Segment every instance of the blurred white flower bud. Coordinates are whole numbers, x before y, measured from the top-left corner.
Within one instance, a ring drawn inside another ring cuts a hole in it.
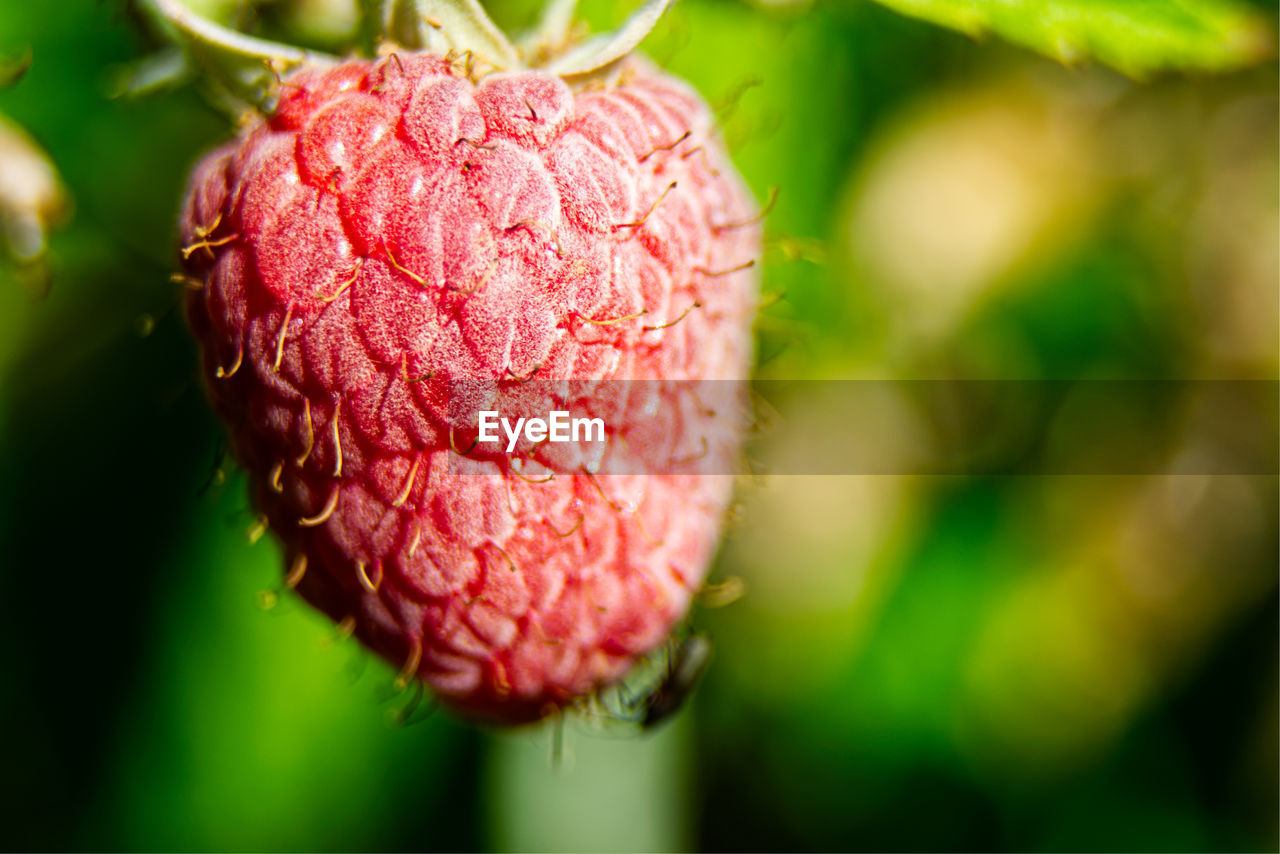
[[[0,250],[22,264],[39,262],[45,251],[47,230],[66,219],[70,209],[69,199],[58,173],[49,158],[21,128],[0,115]]]

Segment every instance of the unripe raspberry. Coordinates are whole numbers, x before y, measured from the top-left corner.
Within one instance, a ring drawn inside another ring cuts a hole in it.
[[[537,71],[493,74],[474,82],[453,61],[418,53],[301,72],[285,80],[278,108],[236,142],[210,155],[195,169],[181,225],[187,273],[200,285],[187,302],[211,397],[232,432],[234,453],[251,475],[255,500],[287,547],[291,587],[408,675],[419,675],[449,706],[496,722],[532,720],[618,678],[669,634],[704,579],[731,487],[729,478],[665,473],[596,476],[549,461],[550,479],[521,476],[506,456],[463,456],[447,399],[455,383],[481,382],[509,388],[527,380],[742,380],[748,372],[760,237],[753,202],[724,154],[707,107],[685,84],[631,58],[610,85],[575,91],[560,77]],[[642,435],[640,422],[609,425]]]

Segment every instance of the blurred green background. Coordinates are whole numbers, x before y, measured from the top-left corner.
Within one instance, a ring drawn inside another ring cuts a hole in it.
[[[0,845],[7,849],[282,850],[1275,850],[1278,844],[1277,477],[1266,475],[1037,477],[777,476],[745,481],[715,576],[746,581],[741,601],[694,617],[716,640],[717,658],[687,713],[652,737],[567,722],[563,758],[555,764],[549,728],[496,734],[443,715],[397,725],[412,699],[391,690],[392,674],[292,598],[265,610],[259,593],[279,586],[280,552],[269,536],[256,540],[242,473],[217,471],[221,434],[202,398],[173,283],[175,218],[187,168],[230,127],[191,86],[131,99],[110,97],[149,44],[118,2],[2,0],[0,57],[34,56],[24,80],[0,94],[0,112],[31,136],[0,140],[0,161],[34,140],[56,163],[68,202],[46,179],[40,221],[57,223],[42,261],[0,261]],[[1138,82],[1094,65],[1067,66],[991,39],[973,40],[854,0],[809,4],[682,0],[646,44],[648,54],[695,84],[720,111],[735,159],[760,198],[780,187],[764,272],[770,304],[758,323],[761,377],[1275,379],[1280,345],[1276,63],[1218,75],[1163,74]],[[277,36],[331,48],[354,21],[340,0],[204,3],[207,12]],[[914,437],[928,421],[907,399],[894,419],[863,428]],[[530,2],[485,4],[511,30],[534,20]],[[587,2],[584,16],[598,28],[621,21],[631,4]],[[1194,422],[1198,400],[1165,401]],[[1052,413],[1027,428],[1052,439]]]

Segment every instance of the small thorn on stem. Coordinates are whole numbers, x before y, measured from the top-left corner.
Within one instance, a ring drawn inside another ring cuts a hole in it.
[[[692,130],[686,130],[683,134],[673,141],[668,144],[656,147],[638,159],[638,162],[643,163],[655,154],[659,152],[672,150],[688,139],[692,136]]]
[[[539,364],[531,369],[528,374],[522,377],[514,373],[511,369],[509,365],[503,371],[510,379],[519,384],[523,384],[528,382],[534,378],[543,367]]]
[[[777,186],[772,186],[770,190],[768,201],[757,214],[749,219],[722,224],[713,224],[712,229],[718,233],[723,231],[735,229],[755,224],[764,220],[772,210],[778,200],[779,190]]]
[[[421,453],[415,455],[407,476],[404,487],[397,497],[393,502],[392,506],[398,508],[404,505],[408,499],[414,485],[419,466],[421,459]]]
[[[367,566],[364,561],[356,561],[357,573],[362,586],[370,593],[376,593],[378,590],[382,581],[383,575],[381,564],[378,564],[378,572],[376,578],[373,578],[369,575]]]
[[[305,553],[300,553],[293,561],[289,572],[285,578],[285,586],[291,590],[296,589],[303,579],[305,575],[308,565],[308,559]]]
[[[382,245],[385,252],[391,265],[398,271],[409,277],[423,287],[427,286],[426,280],[417,274],[400,265],[384,240]]]
[[[340,643],[351,637],[355,630],[357,624],[355,616],[348,615],[338,622],[332,635],[320,639],[320,643],[321,647],[328,647],[335,644]]]
[[[510,572],[517,572],[517,566],[515,562],[508,552],[496,543],[490,542],[490,545],[500,553],[507,562]]]
[[[475,285],[469,288],[461,288],[455,287],[451,284],[447,285],[448,289],[463,296],[468,297],[472,296],[484,289],[492,277],[498,266],[501,259],[498,257],[494,257],[479,280]]]
[[[247,542],[251,545],[256,544],[263,536],[267,532],[268,522],[266,517],[258,514],[253,523],[248,529],[245,534]]]
[[[557,536],[562,539],[567,538],[579,529],[585,520],[585,514],[580,512],[577,520],[571,528],[564,532],[560,532],[548,519],[546,523]]]
[[[333,475],[336,478],[341,477],[343,466],[343,453],[340,433],[339,428],[339,419],[341,411],[342,401],[341,395],[339,396],[336,403],[334,412],[331,422],[331,432],[334,446],[335,460]]]
[[[594,474],[591,471],[584,469],[584,472],[600,497],[604,502],[616,512],[620,514],[625,513],[624,508],[614,502],[606,496]]]
[[[310,399],[304,397],[304,421],[306,428],[306,443],[303,452],[296,460],[296,465],[301,467],[309,457],[314,447],[314,428],[310,403]]]
[[[223,214],[220,210],[214,217],[213,221],[208,225],[198,225],[193,228],[198,237],[203,238],[207,237],[215,231],[220,225]]]
[[[408,687],[409,680],[417,673],[422,658],[422,647],[421,640],[415,636],[411,640],[409,654],[394,682],[397,688],[402,691]]]
[[[754,77],[746,80],[737,85],[714,109],[719,122],[722,126],[735,113],[743,95],[750,89],[763,85],[763,81]]]
[[[550,473],[541,479],[535,479],[527,476],[522,472],[523,464],[519,468],[513,464],[519,460],[512,460],[511,471],[521,480],[527,483],[537,485],[549,482],[555,479],[554,472]]]
[[[695,595],[698,603],[704,607],[717,608],[729,605],[741,598],[746,593],[746,584],[740,576],[732,576],[719,583],[705,583]]]
[[[478,435],[468,448],[464,451],[459,451],[456,444],[453,429],[452,422],[449,426],[449,442],[451,451],[460,456],[464,457],[470,454],[478,444],[479,440]]]
[[[206,237],[195,243],[184,247],[181,251],[184,259],[189,259],[192,254],[201,249],[208,249],[211,257],[213,257],[212,248],[219,247],[225,245],[239,239],[239,234],[232,234],[215,241],[210,240]]]
[[[695,309],[701,307],[701,303],[695,301],[683,312],[679,316],[672,320],[662,324],[642,327],[642,331],[654,331],[669,328],[679,323]]]
[[[649,544],[655,548],[660,548],[664,545],[664,541],[656,539],[649,534],[643,523],[643,515],[637,511],[633,516],[637,529],[641,535]]]
[[[636,313],[607,320],[596,320],[580,314],[577,315],[580,319],[590,324],[600,326],[612,326],[627,321],[636,319],[647,314],[647,309]]]
[[[624,228],[638,228],[642,226],[671,191],[676,188],[678,182],[672,181],[670,185],[663,191],[639,220],[632,222],[617,224],[613,226],[614,231]]]
[[[678,459],[672,461],[674,466],[680,466],[689,465],[707,457],[709,450],[709,444],[706,436],[700,437],[700,451],[695,455]],[[714,411],[709,414],[714,415]]]
[[[668,565],[668,569],[673,579],[683,588],[691,593],[697,593],[686,574],[677,567],[673,565]]]
[[[411,384],[426,381],[434,377],[434,371],[429,371],[424,375],[417,377],[410,377],[408,369],[408,351],[402,352],[401,365],[401,378],[407,384]]]
[[[278,333],[275,348],[275,357],[272,368],[273,372],[278,373],[282,363],[284,350],[284,346],[287,335],[289,325],[292,318],[293,303],[289,303],[286,308],[285,314]]]
[[[757,306],[757,313],[763,312],[767,311],[786,298],[786,290],[782,289],[772,294],[767,295],[765,299]]]
[[[327,297],[322,297],[321,301],[326,304],[331,303],[339,297],[354,284],[360,273],[364,263],[365,259],[362,257],[357,259],[354,270],[349,278],[343,283],[338,288],[333,294]]]
[[[241,341],[235,361],[229,370],[220,366],[216,368],[215,373],[216,377],[220,379],[228,379],[235,375],[239,370],[243,362],[244,352],[244,348],[243,341]]]
[[[335,483],[325,505],[318,514],[310,517],[305,517],[299,520],[298,524],[303,527],[315,527],[324,524],[332,515],[336,509],[338,503],[340,492],[340,487]]]
[[[517,514],[512,502],[512,496],[511,481],[505,478],[503,483],[504,487],[505,501],[508,513],[514,520]]]
[[[713,408],[707,407],[690,383],[684,382],[679,385],[680,388],[691,396],[703,414],[709,417],[715,417],[716,412]]]
[[[558,233],[550,226],[537,220],[524,220],[507,227],[506,232],[511,233],[523,227],[533,235],[535,227],[545,231],[554,245],[557,258],[563,258],[564,254],[562,245],[560,241]]]
[[[445,56],[445,61],[449,67],[450,74],[455,74],[459,72],[455,67],[456,61],[463,60],[462,74],[467,78],[475,82],[475,63],[476,57],[473,51],[469,48],[459,52],[451,47]]]
[[[713,271],[701,266],[693,268],[693,271],[709,278],[716,278],[725,276],[751,268],[755,266],[756,261],[753,259],[734,267],[720,271]]]
[[[700,153],[702,164],[713,177],[717,177],[721,174],[719,170],[712,166],[707,156],[707,152],[704,146],[700,145],[692,149],[681,155],[681,159],[687,159],[696,153]]]
[[[765,241],[765,249],[775,249],[781,253],[787,261],[793,262],[798,260],[802,260],[820,266],[825,265],[827,261],[827,253],[826,248],[821,241],[811,238],[780,237]]]
[[[507,696],[511,693],[512,687],[505,668],[500,659],[494,658],[491,662],[495,692],[501,697]]]

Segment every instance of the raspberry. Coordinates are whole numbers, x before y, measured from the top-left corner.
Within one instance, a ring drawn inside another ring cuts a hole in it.
[[[526,477],[503,455],[469,458],[445,403],[451,383],[479,381],[510,388],[528,380],[741,380],[748,376],[760,237],[754,203],[723,152],[709,109],[685,84],[629,57],[609,84],[577,88],[542,70],[490,74],[476,81],[452,59],[423,52],[303,70],[284,81],[278,107],[235,142],[207,156],[194,171],[181,224],[186,271],[194,283],[187,306],[211,400],[231,431],[233,453],[250,474],[255,502],[286,546],[289,586],[455,710],[498,723],[530,722],[616,680],[669,635],[703,582],[729,496],[730,478],[672,473],[597,475],[550,461],[548,477]]]

